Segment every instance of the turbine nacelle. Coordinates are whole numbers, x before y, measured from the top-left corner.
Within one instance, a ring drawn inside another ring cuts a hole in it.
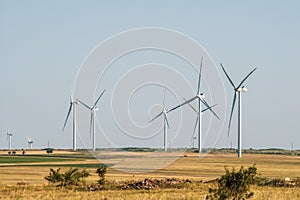
[[[198,94],[197,97],[198,98],[202,100],[205,99],[205,95],[202,93],[200,94]]]
[[[28,143],[33,143],[33,141],[29,136],[28,139],[27,137]]]
[[[239,92],[247,92],[248,90],[244,85],[243,87],[237,88],[236,91]]]
[[[78,104],[77,100],[75,98],[74,100],[72,96],[70,96],[70,104]]]

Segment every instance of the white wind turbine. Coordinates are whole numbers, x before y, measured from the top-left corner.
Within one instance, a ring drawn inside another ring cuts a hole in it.
[[[168,112],[165,106],[166,89],[165,87],[164,94],[162,107],[162,111],[152,119],[149,121],[150,123],[154,121],[156,119],[162,115],[163,115],[164,131],[164,151],[167,151],[168,146],[167,143],[167,131],[169,127],[169,123],[167,117],[167,112]]]
[[[104,90],[100,95],[92,107],[89,106],[83,102],[78,99],[77,100],[78,102],[91,111],[90,128],[90,135],[92,136],[92,140],[93,148],[92,146],[93,151],[96,151],[96,112],[98,109],[98,107],[96,106],[98,102],[104,93],[106,91]]]
[[[197,128],[198,123],[202,123],[201,124],[203,123],[198,121],[203,119],[202,118],[202,116],[200,119],[199,113],[189,102],[188,104],[197,115],[197,116],[194,128],[193,130],[193,134],[191,139],[193,143],[193,149],[194,147],[194,141],[197,137],[195,136],[195,132]],[[216,106],[218,104],[215,104],[213,105],[208,108],[202,109],[202,110],[200,114],[201,115],[203,115],[205,111],[209,110],[209,108],[212,108]],[[183,99],[184,101],[188,101],[184,98]],[[202,128],[201,126],[200,128]]]
[[[10,133],[7,129],[7,135],[8,145],[8,149],[11,150],[12,136],[14,134]]]
[[[247,88],[241,85],[243,85],[243,84],[246,80],[257,68],[254,68],[240,83],[237,87],[235,85],[231,79],[230,78],[223,66],[221,62],[220,64],[224,72],[230,83],[233,87],[234,89],[234,93],[233,102],[232,104],[230,116],[228,128],[228,135],[229,135],[231,123],[232,118],[235,105],[237,96],[238,96],[238,157],[241,158],[242,154],[242,113],[242,92],[246,92],[247,90]]]
[[[64,131],[65,127],[71,112],[73,109],[73,118],[72,122],[73,128],[72,126],[73,130],[73,151],[76,151],[77,147],[76,142],[76,134],[77,136],[76,131],[77,131],[76,126],[76,105],[78,104],[76,100],[74,101],[72,97],[70,97],[70,104],[68,112],[64,123],[62,131]]]
[[[28,145],[32,151],[32,147],[33,141],[29,136],[28,139]]]
[[[204,99],[206,97],[200,92],[201,76],[202,67],[203,59],[203,55],[201,58],[200,70],[199,72],[198,85],[197,92],[195,96],[181,104],[169,110],[168,113],[178,108],[195,100],[195,99],[198,100],[198,112],[199,114],[202,110],[202,103],[215,115],[218,120],[219,118],[217,115],[208,104]],[[202,150],[202,115],[199,115],[198,132],[198,150],[200,154]]]

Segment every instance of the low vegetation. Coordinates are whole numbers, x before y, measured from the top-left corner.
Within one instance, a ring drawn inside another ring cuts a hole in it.
[[[107,167],[105,166],[107,165],[102,164],[97,168],[96,173],[97,173],[99,177],[98,184],[100,185],[104,185],[105,181],[105,176]]]
[[[255,181],[257,173],[256,174],[257,168],[254,166],[250,167],[246,170],[243,166],[237,171],[233,168],[231,172],[230,170],[225,168],[225,175],[221,175],[220,179],[217,179],[217,183],[218,187],[214,189],[213,188],[209,188],[209,193],[206,198],[206,199],[211,200],[217,199],[224,200],[229,199],[236,200],[247,199],[254,195],[254,194],[250,189],[250,185],[255,183]]]
[[[56,162],[71,161],[75,159],[69,158],[55,158],[42,156],[38,156],[20,155],[16,155],[14,156],[1,156],[0,159],[0,164],[3,163],[15,164],[22,163],[31,163],[48,162]]]
[[[55,183],[54,184],[58,183],[57,187],[58,186],[64,187],[69,186],[77,186],[83,183],[84,179],[90,175],[90,173],[85,170],[79,171],[78,168],[71,168],[65,172],[60,172],[60,168],[59,168],[56,170],[55,170],[51,168],[50,171],[49,175],[44,178],[51,183]]]

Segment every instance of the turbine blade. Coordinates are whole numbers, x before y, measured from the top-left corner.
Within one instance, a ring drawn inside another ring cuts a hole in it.
[[[92,138],[93,124],[94,123],[93,118],[93,111],[91,112],[90,125],[90,141]]]
[[[199,115],[197,115],[197,117],[193,131],[192,139],[193,137],[194,139],[196,129],[199,122]]]
[[[78,99],[77,100],[78,102],[87,108],[87,109],[91,110],[93,109],[86,104]]]
[[[168,120],[167,115],[168,114],[164,113],[164,118],[167,124],[167,127],[170,128]]]
[[[166,87],[165,87],[163,101],[163,105],[162,103],[163,107],[165,107],[165,103],[166,93]]]
[[[163,114],[163,111],[162,111],[152,119],[148,122],[150,123],[153,122],[153,121],[159,117],[159,116]]]
[[[228,130],[228,136],[229,136],[231,124],[233,113],[235,105],[237,95],[235,91],[232,105],[229,121]]]
[[[198,85],[197,94],[201,93],[200,92],[201,77],[202,70],[203,56],[201,56],[201,61],[199,75],[198,81]]]
[[[65,120],[62,131],[64,131],[66,124],[72,109],[73,105],[74,104],[70,103],[70,106]]]
[[[194,111],[195,112],[198,114],[198,112],[189,102],[188,104]],[[188,101],[184,98],[183,99],[184,101]]]
[[[97,100],[94,104],[92,108],[96,108],[95,107],[100,99],[103,95],[105,91],[105,89],[100,95]]]
[[[213,113],[218,120],[220,120],[220,119],[217,114],[213,111],[209,105],[204,99],[200,99],[201,102]]]
[[[248,77],[258,68],[254,68],[241,82],[238,86],[237,88],[241,87],[242,85],[246,80],[247,78],[248,80]]]
[[[192,98],[187,101],[186,101],[183,103],[174,107],[167,111],[167,113],[168,113],[182,106],[191,102],[198,97],[196,97],[196,96]]]
[[[222,68],[222,70],[223,70],[231,85],[235,88],[236,88],[233,82],[230,78],[222,64],[221,62],[220,64]]]
[[[202,113],[210,109],[208,108],[206,108],[201,111]],[[213,105],[209,107],[212,108],[218,105],[216,104]]]

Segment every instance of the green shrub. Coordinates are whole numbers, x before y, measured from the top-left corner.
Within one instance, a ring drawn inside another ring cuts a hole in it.
[[[59,183],[58,186],[62,186],[63,187],[67,186],[78,185],[84,181],[82,180],[90,175],[85,169],[81,171],[78,170],[78,168],[71,168],[67,171],[63,173],[60,172],[60,168],[56,170],[55,170],[51,168],[50,171],[49,175],[45,177],[46,180],[52,183]]]
[[[255,180],[257,168],[253,165],[254,166],[247,168],[249,169],[244,169],[243,166],[237,171],[236,172],[234,168],[230,172],[229,170],[225,168],[225,175],[221,176],[221,178],[217,180],[218,188],[215,189],[209,188],[209,194],[205,198],[211,200],[215,199],[224,200],[228,199],[237,200],[245,199],[249,198],[254,195],[254,193],[249,191],[250,189],[250,185],[255,183]]]
[[[51,168],[50,167],[50,172],[48,176],[45,177],[46,180],[52,183],[55,183],[62,182],[63,178],[61,173],[60,172],[60,168],[59,168],[56,170],[55,170]]]
[[[97,168],[96,173],[98,174],[99,178],[98,182],[100,185],[104,185],[105,181],[105,176],[107,167],[105,166],[107,165],[102,164]]]

